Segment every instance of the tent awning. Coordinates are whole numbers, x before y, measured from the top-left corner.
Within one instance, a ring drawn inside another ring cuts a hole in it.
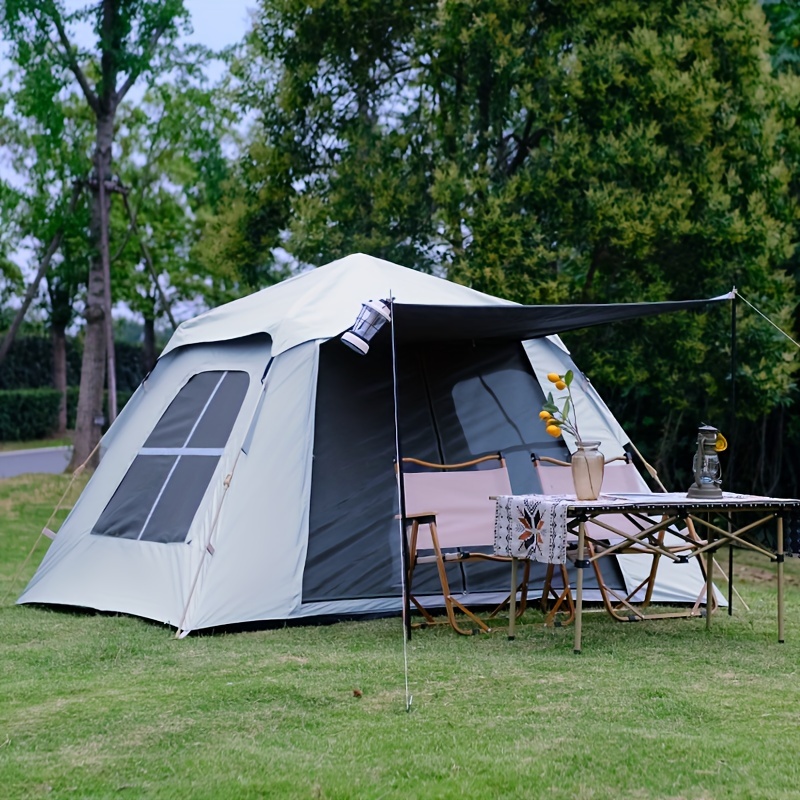
[[[700,309],[710,304],[734,299],[734,292],[712,298],[696,300],[637,303],[547,305],[527,306],[465,306],[406,304],[398,302],[393,303],[393,318],[396,340],[401,341],[437,341],[477,339],[484,340],[525,340],[608,323],[674,312]]]

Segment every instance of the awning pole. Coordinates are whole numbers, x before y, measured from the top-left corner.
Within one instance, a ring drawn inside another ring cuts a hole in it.
[[[730,384],[729,423],[728,427],[730,447],[728,462],[728,480],[732,491],[734,487],[736,438],[735,434],[736,420],[736,382],[737,360],[736,300],[737,294],[735,285],[732,290],[731,313],[731,347]],[[728,615],[733,616],[733,591],[734,549],[731,542],[728,549]]]
[[[391,312],[390,326],[391,334],[392,369],[395,440],[395,453],[399,511],[398,520],[401,548],[401,577],[402,599],[403,641],[404,671],[406,704],[407,713],[411,710],[412,697],[409,692],[408,661],[408,642],[411,638],[410,603],[408,580],[410,557],[406,535],[406,513],[402,458],[399,428],[399,406],[398,383],[397,356],[395,330],[394,299],[390,291],[389,298],[389,304]]]

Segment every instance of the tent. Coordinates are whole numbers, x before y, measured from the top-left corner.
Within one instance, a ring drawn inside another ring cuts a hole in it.
[[[156,365],[103,438],[101,462],[18,602],[56,604],[128,613],[168,624],[181,632],[244,622],[395,613],[402,605],[402,553],[395,472],[395,388],[399,439],[404,455],[452,463],[500,450],[506,458],[514,492],[537,491],[530,454],[565,456],[571,443],[547,437],[537,416],[548,387],[546,373],[576,370],[573,391],[585,438],[599,439],[607,459],[623,454],[629,439],[587,379],[578,371],[555,331],[686,307],[694,303],[527,308],[363,254],[357,253],[205,313],[179,326]],[[366,358],[342,346],[338,336],[352,325],[364,301],[392,297],[396,321],[378,333]],[[698,566],[662,564],[655,600],[693,603],[703,586]],[[465,593],[492,602],[506,590],[507,574],[495,566],[477,565],[457,576]],[[618,558],[620,586],[638,585],[635,567]],[[416,594],[426,595],[425,577],[415,578]]]

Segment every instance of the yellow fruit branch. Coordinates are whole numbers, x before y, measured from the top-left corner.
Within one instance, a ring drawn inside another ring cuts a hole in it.
[[[562,406],[558,406],[551,391],[547,397],[539,416],[545,424],[547,433],[555,438],[561,436],[564,430],[571,434],[577,441],[581,439],[578,427],[574,404],[570,387],[574,376],[571,370],[563,375],[556,373],[550,373],[546,376],[558,391],[567,390],[567,395]]]

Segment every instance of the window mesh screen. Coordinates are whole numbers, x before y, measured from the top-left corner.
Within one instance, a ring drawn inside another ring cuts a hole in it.
[[[183,542],[207,488],[239,412],[249,384],[249,374],[239,371],[209,371],[193,376],[181,390],[157,423],[92,530],[92,534],[158,542]]]

